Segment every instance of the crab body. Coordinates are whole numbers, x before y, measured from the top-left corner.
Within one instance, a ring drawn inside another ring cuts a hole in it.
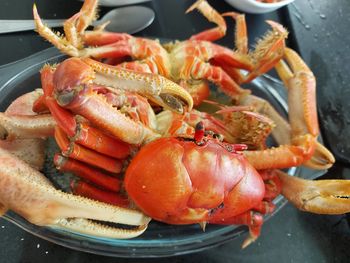
[[[223,222],[227,219],[248,211],[262,201],[265,191],[263,180],[254,168],[245,160],[244,156],[238,153],[228,151],[225,146],[212,140],[206,142],[199,146],[193,141],[170,138],[161,138],[143,147],[130,164],[125,174],[125,186],[128,194],[136,204],[140,208],[154,219],[173,224],[184,224],[204,222]]]

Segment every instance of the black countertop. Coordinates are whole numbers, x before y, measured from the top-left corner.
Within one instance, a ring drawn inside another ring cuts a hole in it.
[[[151,262],[320,262],[349,262],[350,231],[345,215],[335,216],[315,215],[301,212],[288,204],[264,225],[261,236],[257,241],[244,250],[240,249],[244,236],[238,238],[218,247],[195,254],[159,259],[116,259],[76,251],[50,243],[31,235],[12,224],[0,219],[0,262]],[[350,178],[350,169],[345,164],[348,160],[346,153],[350,146],[344,137],[343,144],[339,139],[334,143],[334,127],[340,127],[346,135],[350,126],[346,124],[349,106],[347,100],[349,77],[347,73],[350,57],[348,51],[350,40],[349,32],[350,22],[350,4],[348,0],[321,1],[317,0],[296,0],[295,3],[284,9],[264,15],[247,15],[250,42],[252,43],[268,29],[263,20],[270,19],[281,22],[291,31],[289,45],[300,52],[315,74],[318,80],[318,96],[321,127],[327,143],[337,155],[337,163],[323,178]],[[201,15],[193,13],[185,16],[183,13],[192,1],[176,0],[153,0],[153,2],[145,5],[152,7],[156,13],[156,19],[150,27],[137,35],[144,36],[153,36],[171,39],[184,39],[195,33],[211,26]],[[34,32],[19,33],[0,35],[0,64],[5,64],[22,58],[49,47],[49,43],[44,41]],[[81,2],[70,0],[36,0],[40,14],[47,18],[58,18],[67,17],[79,10]],[[31,19],[32,0],[1,0],[0,19]],[[216,9],[222,12],[233,9],[223,1],[210,1]],[[228,35],[219,43],[233,47],[233,30],[228,30]],[[101,13],[107,12],[107,8],[101,8]],[[229,29],[234,25],[229,22]]]

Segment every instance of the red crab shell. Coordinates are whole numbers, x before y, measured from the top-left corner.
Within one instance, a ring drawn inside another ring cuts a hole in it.
[[[162,138],[152,142],[142,148],[129,165],[125,177],[125,187],[130,197],[141,210],[154,219],[171,224],[186,224],[206,222],[229,224],[231,219],[257,206],[263,199],[265,192],[264,182],[258,173],[241,154],[228,151],[231,145],[222,143],[212,139],[208,140],[202,145],[197,145],[194,141],[175,138]]]

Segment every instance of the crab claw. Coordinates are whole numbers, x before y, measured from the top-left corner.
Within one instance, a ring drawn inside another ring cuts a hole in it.
[[[120,89],[124,89],[141,94],[155,103],[169,110],[175,111],[181,114],[185,112],[184,104],[189,112],[193,106],[193,100],[190,94],[182,87],[160,75],[148,73],[137,73],[133,71],[122,69],[119,67],[111,66],[94,60],[89,58],[84,58],[80,60],[89,66],[94,70],[95,74],[93,81],[94,83]]]
[[[139,235],[144,232],[150,219],[139,211],[122,208],[106,204],[70,194],[65,193],[54,188],[48,179],[25,163],[5,150],[0,148],[0,161],[2,165],[0,167],[0,202],[3,210],[10,209],[22,216],[32,223],[37,225],[68,229],[81,233],[110,238],[131,238]],[[122,229],[103,225],[92,220],[96,220],[104,222],[130,225],[138,227],[132,229]]]
[[[282,195],[286,197],[291,203],[301,210],[318,214],[342,214],[350,212],[350,180],[319,180],[317,181],[307,180],[290,176],[280,171],[276,170],[276,172],[282,183]]]

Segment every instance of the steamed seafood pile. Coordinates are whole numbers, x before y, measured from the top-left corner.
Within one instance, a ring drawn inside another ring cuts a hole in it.
[[[143,233],[151,219],[171,224],[239,224],[247,225],[250,233],[243,246],[247,246],[259,236],[264,216],[274,210],[273,200],[281,193],[300,209],[311,212],[331,214],[344,213],[350,210],[348,182],[339,180],[318,181],[314,182],[292,177],[278,169],[303,165],[313,169],[326,169],[332,166],[335,158],[317,139],[319,134],[316,106],[316,78],[297,53],[284,45],[288,34],[283,25],[267,20],[272,29],[257,44],[253,52],[248,49],[247,31],[244,15],[233,13],[218,14],[205,0],[196,1],[187,11],[196,9],[217,26],[197,34],[187,40],[163,44],[153,39],[139,38],[126,34],[105,31],[103,25],[91,31],[86,30],[96,17],[97,0],[86,0],[80,11],[64,23],[64,35],[57,34],[43,24],[35,6],[33,11],[38,33],[70,57],[56,65],[46,65],[40,70],[42,88],[17,98],[6,111],[0,114],[0,134],[3,139],[0,145],[0,203],[3,213],[9,208],[36,225],[61,227],[84,233],[113,238],[131,238]],[[283,119],[267,101],[252,95],[251,91],[240,87],[272,69],[276,69],[288,92],[289,122]],[[53,136],[60,150],[52,160],[58,170],[73,173],[82,179],[71,183],[71,193],[65,193],[54,188],[49,180],[39,172],[44,155],[43,140]],[[225,16],[236,20],[236,46],[234,50],[212,43],[226,34]],[[232,100],[231,106],[208,101],[210,82]],[[218,108],[214,115],[201,111],[196,107],[208,103]],[[134,226],[126,229],[104,225],[103,221]],[[279,146],[267,147],[266,140],[272,134]]]

